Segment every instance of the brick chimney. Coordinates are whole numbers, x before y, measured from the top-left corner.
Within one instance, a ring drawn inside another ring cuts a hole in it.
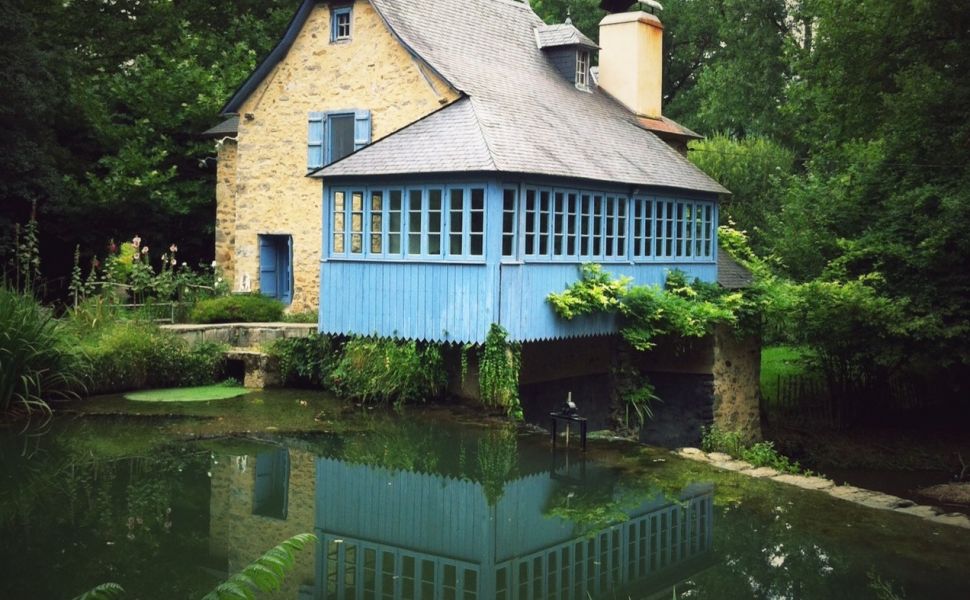
[[[600,88],[614,97],[638,115],[656,119],[661,116],[662,80],[662,47],[663,25],[655,15],[639,11],[606,15],[600,23],[599,42],[599,69],[598,84]]]

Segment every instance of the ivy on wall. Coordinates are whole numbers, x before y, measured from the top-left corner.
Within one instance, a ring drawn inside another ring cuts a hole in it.
[[[487,406],[503,407],[511,417],[522,420],[523,416],[518,390],[521,359],[521,345],[507,340],[508,332],[498,324],[492,323],[479,357],[479,381],[482,403]]]

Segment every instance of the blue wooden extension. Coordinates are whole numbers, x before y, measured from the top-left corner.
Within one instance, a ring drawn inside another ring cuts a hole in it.
[[[608,334],[616,331],[613,317],[601,315],[566,321],[556,317],[544,298],[551,292],[559,292],[578,279],[581,264],[598,263],[615,276],[630,276],[636,284],[662,285],[669,271],[677,269],[705,281],[716,281],[717,209],[715,196],[606,186],[600,189],[556,182],[443,179],[435,183],[400,181],[366,184],[328,180],[324,197],[319,330],[333,334],[370,335],[441,342],[482,343],[492,322],[501,324],[515,341],[533,341]]]

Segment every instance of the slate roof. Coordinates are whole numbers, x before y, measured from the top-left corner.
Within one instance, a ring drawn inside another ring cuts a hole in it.
[[[748,269],[736,262],[730,254],[719,246],[717,256],[717,282],[723,287],[727,289],[743,289],[751,286],[753,282],[753,274]]]
[[[231,137],[236,135],[238,131],[239,116],[237,115],[229,118],[200,134],[205,137],[212,137],[216,138],[223,137]]]
[[[600,48],[594,42],[575,27],[568,19],[567,22],[562,24],[548,25],[543,25],[536,27],[535,32],[537,45],[540,49],[565,46],[582,46],[594,49]]]
[[[508,0],[370,0],[392,32],[405,46],[469,99],[451,105],[314,173],[323,177],[374,175],[399,172],[405,159],[411,172],[463,172],[468,164],[482,164],[482,170],[555,176],[637,185],[665,187],[714,193],[730,193],[639,123],[637,116],[603,92],[583,92],[562,78],[537,46],[534,30],[544,24],[527,4]],[[473,156],[465,156],[462,148],[448,142],[451,132],[431,127],[437,123],[460,124],[466,136],[476,126],[490,160],[481,160],[482,145],[477,142],[468,148]]]

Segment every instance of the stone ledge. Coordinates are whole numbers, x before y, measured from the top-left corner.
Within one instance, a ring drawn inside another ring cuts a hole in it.
[[[919,505],[912,501],[888,494],[864,489],[849,485],[837,486],[831,481],[821,477],[786,474],[781,474],[777,470],[766,467],[757,468],[747,462],[735,459],[724,453],[706,453],[697,448],[686,447],[677,449],[672,452],[680,457],[756,478],[768,478],[779,483],[822,492],[836,498],[874,509],[887,510],[910,515],[932,522],[970,529],[970,517],[960,513],[942,514],[941,510],[931,506]]]

